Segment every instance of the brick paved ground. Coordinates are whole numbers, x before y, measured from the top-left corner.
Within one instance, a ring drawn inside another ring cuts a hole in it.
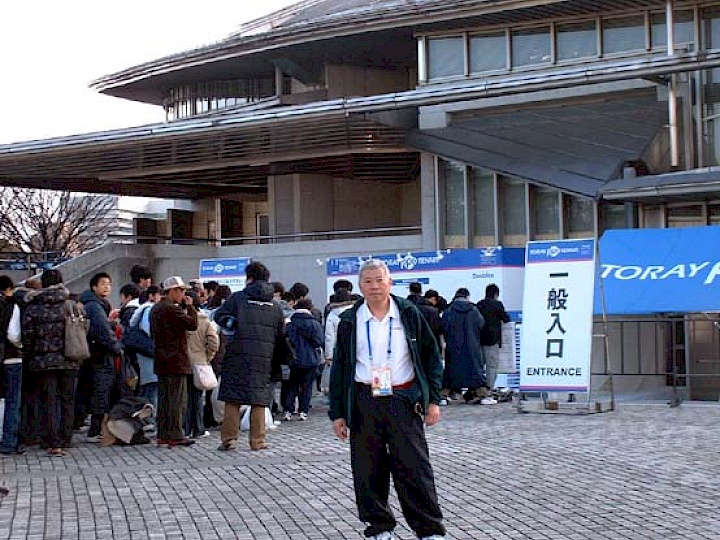
[[[456,405],[443,409],[443,421],[427,434],[450,539],[536,540],[555,539],[720,539],[720,408],[716,405],[685,404],[674,410],[661,405],[622,404],[617,412],[588,416],[517,414],[509,403],[492,407]],[[244,447],[231,454],[217,452],[218,432],[190,448],[162,449],[149,446],[104,448],[81,441],[64,459],[47,457],[39,450],[30,450],[25,456],[0,459],[0,484],[11,488],[10,495],[0,500],[0,539],[61,539],[328,539],[361,538],[362,525],[356,520],[350,475],[348,447],[333,439],[325,407],[317,400],[309,422],[285,424],[268,436],[273,448],[259,454]],[[414,538],[401,518],[397,532],[402,539]]]

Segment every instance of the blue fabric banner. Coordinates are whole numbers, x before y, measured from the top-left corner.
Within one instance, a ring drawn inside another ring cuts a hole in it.
[[[720,226],[666,229],[622,229],[605,231],[600,241],[599,248],[598,280],[596,278],[595,305],[594,310],[596,314],[602,314],[601,291],[605,294],[605,312],[610,315],[720,311]]]

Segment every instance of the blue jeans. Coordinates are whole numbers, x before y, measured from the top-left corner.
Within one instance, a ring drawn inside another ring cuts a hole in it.
[[[21,416],[20,412],[21,408],[22,363],[4,365],[6,384],[5,404],[3,428],[2,433],[2,439],[0,443],[0,452],[12,452],[18,449],[19,444],[18,437]]]
[[[193,375],[187,375],[188,400],[188,404],[185,415],[184,422],[184,427],[185,435],[189,437],[195,437],[203,435],[205,430],[204,423],[204,400],[205,391],[196,388],[193,381]]]
[[[156,425],[156,419],[158,403],[158,394],[159,382],[152,382],[140,386],[138,392],[137,396],[144,398],[154,407],[154,411],[152,416],[150,420],[152,424]]]

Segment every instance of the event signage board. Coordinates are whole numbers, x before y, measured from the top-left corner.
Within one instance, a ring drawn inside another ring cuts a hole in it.
[[[616,315],[664,313],[720,312],[720,225],[695,227],[652,229],[622,229],[605,231],[599,243],[599,264],[594,313]]]
[[[245,286],[245,268],[252,260],[248,257],[243,257],[239,258],[207,259],[200,261],[199,270],[199,276],[201,281],[205,282],[213,280],[220,284],[229,286],[232,292],[242,290]]]
[[[382,260],[388,265],[393,281],[392,293],[402,297],[407,296],[410,283],[415,282],[421,283],[423,291],[435,289],[450,302],[458,288],[465,287],[470,291],[471,299],[476,302],[484,298],[485,287],[494,282],[501,289],[501,299],[508,311],[519,311],[522,304],[522,283],[525,248],[511,248],[495,247],[479,249],[458,249],[427,252],[410,252],[374,255],[360,255],[352,257],[335,258],[327,260],[327,287],[328,295],[332,294],[332,284],[339,279],[347,279],[352,283],[355,292],[359,292],[358,273],[360,265],[370,257]]]
[[[592,344],[593,300],[595,269],[595,250],[594,239],[530,242],[527,245],[523,302],[523,321],[521,328],[520,391],[542,391],[589,392]]]

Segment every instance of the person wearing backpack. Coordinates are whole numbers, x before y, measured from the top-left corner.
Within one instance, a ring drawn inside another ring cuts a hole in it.
[[[123,337],[123,346],[133,348],[138,366],[139,381],[137,395],[143,398],[153,406],[154,410],[150,422],[154,429],[156,425],[156,416],[158,401],[158,378],[155,373],[154,342],[151,335],[150,322],[150,311],[161,297],[159,288],[151,285],[147,290],[147,301],[140,305],[132,315],[127,331]],[[152,430],[146,434],[153,435]],[[146,343],[142,347],[140,343]]]

